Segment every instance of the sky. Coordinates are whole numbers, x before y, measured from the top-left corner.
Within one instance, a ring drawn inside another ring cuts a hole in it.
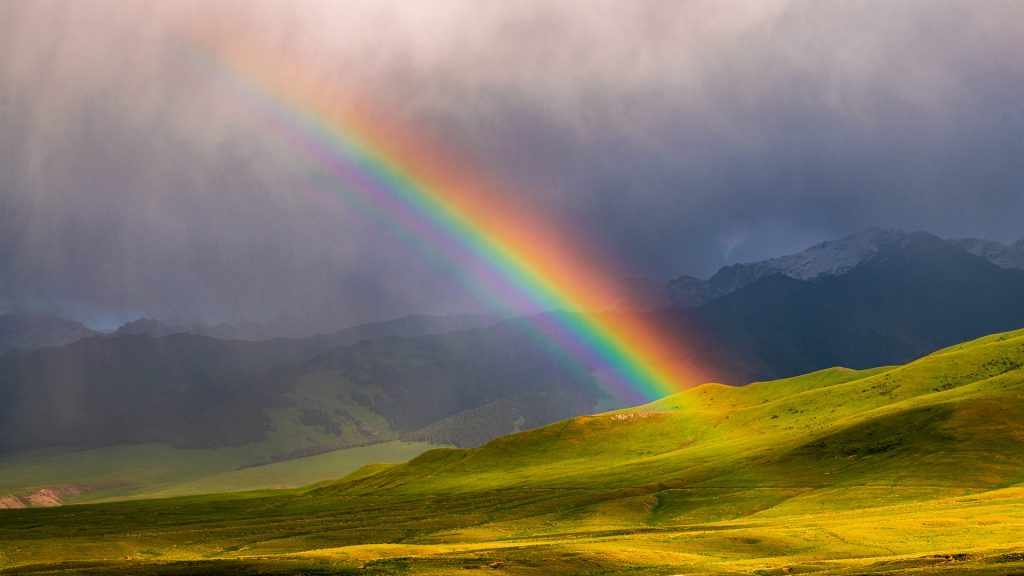
[[[195,47],[197,36],[257,47],[278,65],[313,79],[335,100],[371,103],[395,129],[439,143],[438,153],[563,226],[567,237],[615,264],[622,275],[668,279],[684,274],[707,277],[722,265],[792,253],[817,242],[875,226],[1012,242],[1024,235],[1024,3],[1015,0],[741,1],[375,1],[42,0],[0,3],[0,309],[47,309],[97,324],[148,316],[174,323],[291,317],[321,328],[417,313],[481,311],[491,306],[447,270],[396,238],[393,228],[341,196],[325,193],[324,175],[225,80],[225,72]]]

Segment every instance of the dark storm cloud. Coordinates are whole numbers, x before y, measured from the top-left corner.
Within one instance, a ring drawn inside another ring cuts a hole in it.
[[[189,30],[213,20],[314,71],[338,94],[386,94],[397,123],[443,136],[468,165],[503,181],[623,264],[625,273],[647,275],[707,274],[725,262],[776,255],[828,237],[875,225],[1013,240],[1024,233],[1024,9],[1020,2],[788,2],[155,2],[84,1],[0,4],[0,305],[58,302],[79,309],[160,316],[171,320],[267,318],[283,312],[337,323],[417,311],[451,311],[481,307],[464,288],[366,214],[320,190],[316,170],[270,131],[183,42]]]

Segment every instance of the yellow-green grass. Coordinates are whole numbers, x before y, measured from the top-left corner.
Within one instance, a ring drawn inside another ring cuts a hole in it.
[[[480,569],[515,574],[955,574],[1024,574],[1024,331],[993,336],[938,352],[906,366],[860,371],[833,369],[801,377],[737,388],[708,384],[641,407],[571,420],[498,439],[475,450],[433,449],[404,464],[371,466],[332,482],[285,492],[152,500],[0,512],[0,564],[11,573],[51,572],[84,573],[448,574]]]

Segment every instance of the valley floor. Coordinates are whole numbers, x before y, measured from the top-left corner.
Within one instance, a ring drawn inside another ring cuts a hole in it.
[[[349,520],[360,511],[342,504],[337,512],[302,513],[302,496],[280,495],[244,501],[245,515],[230,504],[175,499],[149,502],[137,508],[110,505],[66,507],[54,523],[39,514],[58,510],[10,511],[1,516],[0,574],[135,574],[296,574],[435,575],[481,571],[498,574],[773,575],[792,574],[879,575],[954,574],[1003,575],[1024,573],[1024,486],[958,497],[843,511],[787,513],[780,508],[806,507],[798,493],[783,506],[728,521],[680,525],[624,524],[613,517],[535,518],[478,523],[442,521],[436,530],[421,515],[430,515],[432,510],[398,504],[378,504],[369,515],[382,519],[396,513],[406,516],[376,531],[381,543],[356,544],[358,539],[373,539],[363,522]],[[76,516],[92,516],[102,511],[100,522],[72,537],[63,528]],[[521,502],[580,497],[532,492],[528,494],[501,494],[502,500]],[[440,501],[433,503],[440,517],[450,514],[462,504]],[[19,513],[33,514],[38,523],[4,522]],[[892,487],[858,487],[860,499]],[[284,508],[289,512],[261,514],[253,508],[256,502],[267,509]],[[423,527],[412,531],[400,525],[414,521]],[[184,508],[197,515],[186,519],[179,515]],[[24,529],[18,533],[3,529],[4,524]],[[147,527],[138,524],[146,515],[153,519]],[[62,559],[62,564],[38,561]]]
[[[432,444],[391,441],[259,465],[250,463],[268,460],[274,452],[259,444],[236,448],[182,450],[159,444],[123,445],[83,450],[53,449],[0,455],[0,510],[9,507],[21,507],[35,495],[55,492],[59,499],[48,505],[73,504],[105,501],[300,487],[342,476],[367,464],[407,460],[437,446]],[[4,506],[4,498],[8,499],[15,506]]]

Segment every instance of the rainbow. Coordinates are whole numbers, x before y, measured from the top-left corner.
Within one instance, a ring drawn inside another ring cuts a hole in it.
[[[202,40],[197,45],[205,61],[212,62],[218,74],[229,82],[233,90],[262,109],[275,129],[329,175],[328,187],[367,210],[382,216],[415,247],[427,246],[442,257],[433,260],[452,274],[463,275],[472,267],[475,282],[495,301],[544,310],[559,309],[563,312],[532,316],[537,329],[567,354],[601,366],[599,378],[625,400],[634,403],[650,401],[699,383],[694,369],[680,359],[680,342],[654,321],[654,315],[596,313],[595,288],[616,277],[595,257],[583,251],[553,224],[514,201],[514,195],[445,161],[438,145],[390,128],[389,122],[365,106],[341,105],[331,90],[301,74],[301,68],[274,55],[234,50]]]

